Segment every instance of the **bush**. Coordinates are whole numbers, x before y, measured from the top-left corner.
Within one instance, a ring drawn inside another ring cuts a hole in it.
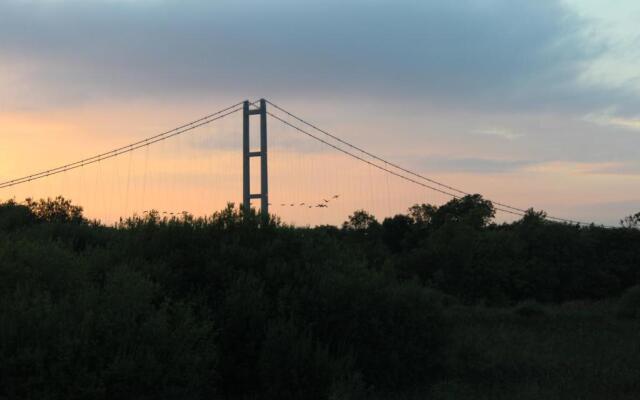
[[[370,382],[386,389],[393,389],[429,383],[439,375],[443,366],[448,343],[449,328],[438,305],[434,303],[430,293],[416,284],[392,285],[385,289],[375,298],[375,302],[361,327],[363,336],[369,336],[360,344],[356,344],[361,369]]]
[[[630,288],[623,294],[619,300],[617,313],[619,317],[623,318],[634,319],[640,319],[640,284]]]
[[[354,371],[362,372],[365,383],[385,390],[425,383],[437,375],[442,365],[446,349],[448,330],[441,310],[434,299],[432,292],[413,283],[397,284],[385,277],[368,271],[354,268],[350,274],[324,270],[315,271],[296,287],[284,290],[288,297],[280,299],[280,303],[289,304],[299,326],[309,326],[317,339],[328,345],[333,354],[350,355],[354,361]]]
[[[211,322],[185,304],[162,299],[157,286],[140,274],[127,267],[111,268],[99,279],[92,279],[91,267],[78,258],[52,245],[43,245],[41,251],[34,251],[35,246],[17,242],[0,249],[2,288],[0,299],[0,397],[53,399],[64,398],[100,398],[176,399],[209,397],[214,391],[216,361]]]
[[[266,399],[295,400],[299,399],[320,400],[327,398],[334,383],[348,373],[348,361],[334,359],[330,354],[327,347],[315,341],[309,333],[302,332],[290,321],[283,321],[277,320],[270,324],[261,352],[260,363],[260,369],[262,388],[260,397]]]
[[[544,316],[546,313],[544,309],[541,305],[534,301],[526,301],[515,307],[514,312],[517,315],[526,318],[532,318]]]
[[[237,278],[228,289],[222,303],[219,317],[221,328],[219,333],[220,367],[223,389],[225,393],[237,396],[250,393],[257,396],[261,390],[260,383],[260,371],[258,365],[260,360],[261,348],[264,341],[267,328],[269,303],[264,293],[262,281],[252,273],[240,273]]]
[[[83,208],[79,206],[73,205],[71,201],[61,196],[57,196],[55,199],[47,198],[46,200],[42,199],[35,201],[29,198],[24,201],[26,205],[36,217],[38,220],[53,223],[78,223],[85,222],[83,215]]]
[[[18,228],[32,224],[36,222],[36,217],[27,206],[21,205],[12,200],[0,204],[0,231],[4,231],[11,232]]]

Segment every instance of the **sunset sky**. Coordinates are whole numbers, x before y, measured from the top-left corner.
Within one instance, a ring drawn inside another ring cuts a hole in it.
[[[34,1],[0,0],[0,180],[4,181],[101,152],[171,128],[244,99],[267,98],[327,130],[396,163],[459,188],[523,208],[542,209],[555,216],[609,224],[640,210],[640,4],[635,0],[480,0],[258,1],[50,0]],[[0,190],[0,199],[65,195],[83,204],[90,216],[107,220],[152,208],[174,212],[186,210],[201,214],[241,198],[240,169],[241,120],[239,113],[181,139],[44,182]],[[276,121],[270,121],[273,211],[296,223],[337,223],[356,207],[370,209],[380,217],[402,211],[415,202],[443,203],[446,197],[392,179],[299,136]],[[342,195],[325,214],[300,206],[336,194]],[[299,207],[277,208],[295,202]]]

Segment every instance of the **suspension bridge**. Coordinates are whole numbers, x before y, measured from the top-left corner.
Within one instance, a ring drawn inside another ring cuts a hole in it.
[[[61,195],[83,206],[88,217],[109,223],[134,214],[142,215],[154,210],[166,216],[183,214],[208,215],[232,202],[280,216],[285,222],[303,225],[338,224],[356,209],[367,209],[379,218],[406,212],[411,205],[418,203],[440,204],[472,193],[403,166],[352,143],[269,100],[262,99],[255,101],[245,101],[234,104],[180,126],[95,155],[0,182],[0,198],[46,198]],[[504,219],[520,218],[532,204],[525,207],[512,205],[484,194]],[[589,223],[548,215],[548,220],[585,225]],[[240,124],[233,116],[239,114],[243,116]]]

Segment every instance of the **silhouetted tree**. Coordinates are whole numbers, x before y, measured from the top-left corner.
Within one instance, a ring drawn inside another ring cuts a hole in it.
[[[415,224],[422,225],[428,225],[437,211],[438,207],[430,204],[426,204],[415,204],[409,208],[409,215]]]
[[[31,210],[26,206],[18,203],[12,199],[4,203],[0,203],[0,230],[11,231],[19,227],[32,224],[32,223],[36,222],[36,217]]]
[[[546,220],[547,214],[543,211],[536,211],[532,208],[527,210],[523,216],[517,223],[526,226],[538,225],[544,223]]]
[[[627,228],[640,228],[640,212],[637,213],[632,215],[630,215],[624,218],[620,221],[621,226]]]
[[[379,224],[375,217],[364,210],[358,210],[348,217],[348,221],[343,223],[343,229],[350,230],[362,231],[378,227]]]
[[[492,203],[478,194],[463,196],[465,197],[453,199],[438,208],[431,218],[431,224],[438,228],[448,222],[460,222],[478,229],[486,226],[495,216],[495,210]]]
[[[392,252],[398,252],[402,250],[404,242],[407,237],[411,232],[413,227],[414,221],[410,216],[399,214],[391,218],[387,218],[383,221],[382,228],[382,239]]]
[[[57,196],[55,199],[47,198],[46,200],[42,199],[35,201],[30,198],[25,199],[26,205],[36,217],[39,220],[47,222],[72,222],[76,223],[84,221],[83,214],[83,208],[80,206],[73,205],[71,201],[61,196]]]

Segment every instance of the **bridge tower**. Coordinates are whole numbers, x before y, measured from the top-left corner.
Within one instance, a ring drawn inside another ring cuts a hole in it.
[[[261,212],[264,219],[268,218],[269,207],[268,192],[268,168],[267,137],[267,122],[266,103],[265,99],[260,99],[259,104],[259,108],[251,109],[249,101],[244,101],[243,106],[243,207],[245,211],[249,211],[251,207],[251,199],[261,199]],[[260,115],[260,151],[251,151],[250,140],[250,117],[253,115]],[[260,193],[251,193],[250,161],[252,157],[260,157],[260,174],[261,182]]]

